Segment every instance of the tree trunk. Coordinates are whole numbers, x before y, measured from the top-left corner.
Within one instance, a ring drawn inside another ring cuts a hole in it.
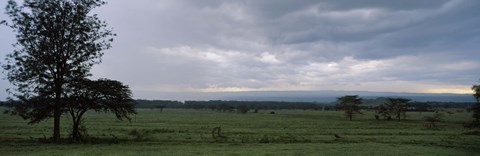
[[[56,143],[60,143],[60,121],[62,112],[61,107],[62,109],[62,102],[61,95],[63,91],[62,87],[62,83],[63,83],[61,80],[57,79],[58,80],[54,80],[55,84],[55,93],[54,112],[54,122],[53,137],[53,141]]]
[[[53,140],[55,143],[59,143],[60,141],[60,121],[61,113],[60,106],[58,105],[56,105],[54,109],[54,123],[53,136]]]
[[[80,139],[79,136],[80,138],[79,133],[79,123],[77,119],[78,118],[71,117],[73,118],[73,122],[72,133],[71,135],[72,139],[74,142],[79,140]]]
[[[72,126],[71,139],[75,142],[81,141],[85,135],[83,130],[80,129],[80,127],[82,123],[82,118],[83,114],[88,110],[84,110],[77,113],[71,112],[72,120],[73,125]]]

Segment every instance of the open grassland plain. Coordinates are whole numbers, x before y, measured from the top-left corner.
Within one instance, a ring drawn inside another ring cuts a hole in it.
[[[113,114],[91,113],[86,115],[85,124],[89,138],[86,143],[68,144],[55,144],[41,143],[42,138],[50,137],[53,120],[49,120],[38,124],[30,125],[19,117],[4,114],[0,114],[0,155],[152,155],[403,155],[480,155],[480,138],[478,129],[464,129],[462,123],[471,120],[471,113],[462,112],[456,113],[445,113],[443,122],[437,123],[437,128],[428,128],[424,126],[424,116],[432,116],[432,112],[407,112],[407,120],[393,121],[375,120],[373,111],[365,111],[363,115],[357,115],[353,121],[347,121],[342,111],[285,110],[261,110],[257,113],[242,114],[233,112],[219,112],[207,110],[172,109],[138,109],[138,114],[132,118],[131,122],[116,120]],[[67,139],[70,128],[70,118],[64,113],[62,124],[62,136]],[[221,127],[221,137],[213,138],[211,130],[216,127]],[[335,137],[336,133],[340,138]]]

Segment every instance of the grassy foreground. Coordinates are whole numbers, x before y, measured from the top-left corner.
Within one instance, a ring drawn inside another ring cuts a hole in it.
[[[433,113],[407,112],[407,120],[401,121],[378,121],[374,119],[373,112],[367,112],[363,115],[358,115],[354,121],[347,121],[342,112],[331,111],[275,110],[275,114],[262,110],[258,113],[241,114],[237,113],[217,112],[205,110],[166,109],[162,111],[154,109],[139,109],[137,114],[131,122],[125,121],[117,121],[113,114],[98,114],[92,112],[86,115],[86,127],[91,138],[89,143],[79,144],[45,144],[38,141],[51,135],[52,120],[33,125],[28,125],[19,116],[0,115],[0,155],[171,155],[477,155],[480,151],[480,138],[479,130],[464,129],[462,123],[471,119],[471,113],[457,113],[444,115],[445,122],[439,123],[437,128],[433,129],[424,127],[423,117]],[[68,117],[64,114],[62,137],[67,137],[70,122]],[[213,128],[220,126],[222,135],[227,138],[213,139],[211,132]],[[337,134],[343,138],[336,139],[333,134]]]

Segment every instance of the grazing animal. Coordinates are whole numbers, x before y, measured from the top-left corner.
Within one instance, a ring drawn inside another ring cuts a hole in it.
[[[428,128],[432,128],[436,127],[434,122],[426,121],[425,123],[424,121],[424,126]]]
[[[273,111],[271,112],[269,113],[271,114],[275,114],[275,112]]]
[[[334,134],[335,138],[337,139],[344,138],[338,135],[338,134]]]
[[[213,139],[222,138],[226,138],[226,136],[221,135],[221,128],[219,127],[214,127],[212,130],[212,137]]]
[[[156,107],[156,108],[160,109],[160,112],[163,112],[163,109],[167,106],[161,105]]]

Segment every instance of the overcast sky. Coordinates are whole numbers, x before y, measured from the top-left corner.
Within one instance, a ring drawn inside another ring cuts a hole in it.
[[[408,0],[396,1],[374,0],[363,1],[351,0],[334,0],[328,1],[310,0],[238,0],[232,1],[210,0],[109,0],[108,4],[94,10],[101,19],[105,20],[118,36],[114,39],[113,48],[105,52],[102,63],[95,66],[92,72],[95,78],[107,78],[119,80],[130,86],[136,98],[155,99],[155,95],[164,92],[230,91],[299,90],[349,90],[444,93],[470,93],[470,86],[480,79],[480,0]],[[11,44],[15,42],[14,35],[9,28],[2,26],[0,30],[0,58],[3,63],[6,54],[12,51]],[[6,95],[5,89],[12,86],[5,80],[0,80],[0,99],[4,99]],[[4,10],[7,1],[1,1],[0,7]],[[0,18],[5,19],[6,15],[1,13]]]

